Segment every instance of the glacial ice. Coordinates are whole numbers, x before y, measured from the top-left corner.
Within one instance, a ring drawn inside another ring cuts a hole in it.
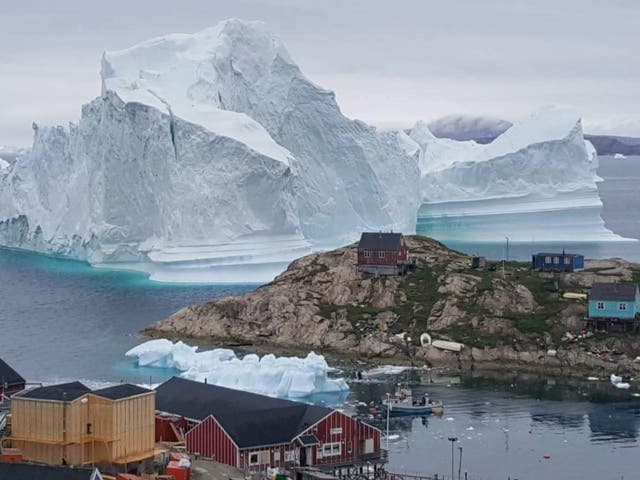
[[[548,109],[537,113],[511,127],[489,144],[479,144],[473,141],[459,141],[435,137],[424,123],[418,122],[408,135],[414,145],[405,140],[405,152],[415,155],[417,145],[421,175],[421,190],[422,204],[418,216],[418,223],[423,225],[427,232],[442,240],[460,240],[473,237],[476,241],[503,240],[505,235],[516,241],[576,239],[606,241],[623,239],[605,228],[600,215],[602,204],[597,191],[597,154],[590,142],[584,140],[579,116],[572,111]],[[514,215],[521,225],[514,229]]]
[[[101,67],[102,95],[83,106],[80,121],[64,126],[34,126],[33,148],[0,165],[0,245],[72,257],[102,267],[117,267],[148,272],[153,280],[192,282],[268,282],[292,260],[314,250],[329,248],[356,240],[362,230],[391,230],[410,233],[434,219],[448,219],[445,231],[425,231],[444,241],[453,238],[502,239],[506,230],[485,217],[501,215],[507,228],[512,223],[509,215],[536,214],[579,209],[585,220],[572,230],[560,216],[551,230],[515,229],[526,241],[540,232],[539,240],[560,234],[609,240],[621,239],[604,228],[596,185],[597,155],[592,145],[584,140],[579,116],[568,111],[544,111],[514,125],[488,145],[435,137],[422,121],[409,132],[384,132],[342,115],[334,94],[307,80],[282,43],[260,23],[232,19],[194,34],[173,34],[149,40],[124,50],[104,53]],[[490,228],[480,233],[466,227],[468,218]]]
[[[342,116],[333,93],[313,85],[300,71],[281,42],[260,23],[229,20],[195,34],[175,34],[153,39],[121,51],[104,53],[101,63],[102,95],[83,107],[80,122],[58,127],[34,126],[34,149],[0,176],[0,244],[86,260],[95,265],[143,270],[156,280],[198,282],[269,281],[295,258],[319,248],[329,248],[356,239],[362,229],[390,229],[411,233],[415,230],[419,183],[417,163],[403,152],[396,133],[382,131]]]
[[[291,357],[277,357],[271,353],[260,357],[255,354],[248,354],[241,358],[237,357],[233,350],[221,348],[199,352],[197,346],[191,346],[179,341],[174,343],[166,339],[158,339],[145,342],[126,352],[125,356],[137,358],[138,366],[144,366],[180,370],[182,377],[225,387],[285,398],[302,398],[321,393],[335,393],[350,389],[343,378],[331,378],[327,375],[334,371],[327,363],[324,357],[311,352],[305,358]]]

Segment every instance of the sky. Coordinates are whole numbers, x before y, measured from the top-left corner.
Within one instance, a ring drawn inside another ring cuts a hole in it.
[[[104,50],[119,50],[149,38],[175,32],[195,32],[231,17],[263,21],[281,38],[304,73],[317,84],[334,91],[344,114],[384,128],[408,127],[418,120],[432,120],[448,114],[484,115],[515,121],[539,109],[553,105],[577,109],[581,114],[586,132],[640,136],[640,28],[640,2],[633,0],[496,0],[440,1],[418,0],[253,0],[114,0],[98,2],[91,0],[4,0],[0,9],[0,145],[29,146],[32,140],[32,124],[62,124],[79,121],[81,106],[100,94],[100,58]]]

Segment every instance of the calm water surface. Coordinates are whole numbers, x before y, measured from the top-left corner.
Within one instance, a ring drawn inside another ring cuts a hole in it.
[[[458,437],[463,450],[462,472],[469,471],[470,478],[493,479],[640,479],[640,449],[638,442],[640,423],[640,403],[637,388],[621,393],[607,383],[502,375],[495,377],[447,377],[415,372],[408,377],[390,378],[380,382],[351,382],[351,393],[343,406],[353,411],[359,402],[377,401],[394,388],[396,381],[409,381],[417,392],[429,392],[433,397],[444,401],[447,410],[442,417],[392,419],[391,423],[390,468],[397,472],[425,472],[447,474],[451,467],[451,446],[447,440],[449,436]],[[134,333],[186,305],[200,303],[219,296],[244,293],[256,285],[208,286],[153,284],[142,274],[92,269],[86,263],[55,259],[39,255],[0,249],[0,355],[32,381],[56,381],[81,379],[93,384],[124,381],[138,382],[159,381],[176,372],[138,368],[123,357],[125,351],[141,341]],[[629,181],[622,172],[635,171],[640,176],[638,164],[603,164],[600,174],[606,179],[600,186],[607,225],[618,233],[640,237],[637,180]],[[314,398],[319,403],[342,404],[343,398]],[[372,417],[370,421],[384,429],[384,419]],[[607,245],[596,246],[607,257]],[[344,374],[353,379],[353,372],[346,366]],[[501,256],[501,245],[493,245],[494,250]],[[473,252],[477,246],[466,245]],[[456,472],[459,457],[456,449]]]

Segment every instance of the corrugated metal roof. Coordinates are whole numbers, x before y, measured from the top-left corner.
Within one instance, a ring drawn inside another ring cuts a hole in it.
[[[240,448],[282,444],[290,443],[295,437],[332,412],[327,408],[240,391],[180,378],[174,377],[156,388],[156,407],[159,411],[176,414],[195,420],[203,420],[211,414]]]
[[[638,287],[635,283],[594,283],[591,288],[590,299],[594,300],[625,301],[635,301],[636,294]]]
[[[363,232],[358,245],[358,250],[383,251],[398,251],[401,245],[402,233],[376,232]]]

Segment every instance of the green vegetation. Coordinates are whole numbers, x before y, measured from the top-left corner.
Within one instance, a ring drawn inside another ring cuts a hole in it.
[[[339,307],[336,306],[331,304],[325,303],[321,303],[319,306],[319,315],[327,319],[331,319],[334,313],[338,311]]]
[[[640,269],[637,269],[633,270],[633,280],[636,284],[640,284]]]
[[[442,297],[438,292],[438,277],[442,272],[430,266],[426,266],[417,270],[414,274],[409,276],[399,285],[398,290],[397,306],[391,310],[399,317],[393,328],[394,333],[405,331],[417,340],[417,333],[422,333],[428,330],[428,319],[435,303]]]

